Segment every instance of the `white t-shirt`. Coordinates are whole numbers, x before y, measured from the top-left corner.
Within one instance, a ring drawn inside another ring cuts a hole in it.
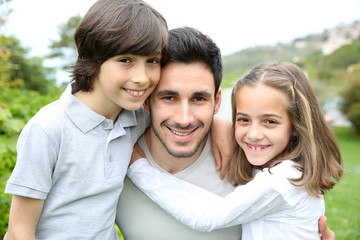
[[[271,169],[271,174],[267,168],[257,173],[254,180],[245,185],[237,187],[235,191],[223,198],[191,184],[162,173],[151,167],[145,159],[140,159],[130,166],[128,175],[136,185],[154,201],[183,223],[195,229],[205,231],[242,224],[243,231],[242,240],[253,239],[259,240],[264,239],[320,239],[318,231],[318,218],[324,214],[324,199],[311,197],[302,187],[296,187],[289,182],[287,178],[298,178],[302,174],[294,167],[295,163],[289,160],[284,161]]]
[[[202,232],[194,230],[182,224],[161,208],[150,199],[133,184],[130,179],[125,178],[124,187],[119,200],[116,221],[126,240],[217,240],[221,239],[228,240],[239,240],[241,237],[241,225],[217,230],[209,232]],[[202,153],[194,163],[185,169],[173,175],[185,181],[193,183],[223,197],[234,190],[233,186],[221,180],[219,176],[219,172],[215,170],[215,162],[211,150],[210,138],[208,140],[202,152]],[[150,164],[166,174],[170,174],[163,169],[153,160],[147,147],[144,137],[141,137],[138,142],[147,157]]]

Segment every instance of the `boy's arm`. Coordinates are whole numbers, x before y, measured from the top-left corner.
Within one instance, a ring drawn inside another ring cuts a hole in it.
[[[35,232],[38,221],[43,208],[44,200],[35,199],[13,195],[12,200],[10,211],[8,231],[4,238],[5,240],[26,239],[35,239]]]
[[[212,150],[216,164],[216,168],[218,171],[221,170],[220,177],[222,179],[224,179],[226,166],[230,157],[230,153],[232,144],[232,125],[230,121],[226,118],[222,116],[215,115],[211,128],[211,134]]]

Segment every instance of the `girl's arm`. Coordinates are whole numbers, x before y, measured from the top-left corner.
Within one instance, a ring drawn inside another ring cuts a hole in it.
[[[41,200],[24,197],[13,195],[12,200],[10,211],[9,220],[8,231],[4,239],[6,240],[25,239],[35,239],[35,232],[38,221],[44,204],[44,200]]]
[[[128,175],[137,186],[154,201],[176,218],[184,224],[194,229],[202,231],[212,231],[213,229],[227,227],[251,221],[274,211],[274,209],[279,211],[285,209],[289,206],[277,190],[274,190],[273,185],[280,187],[285,184],[266,171],[258,174],[253,181],[245,185],[238,187],[234,192],[223,198],[196,186],[176,178],[166,173],[162,173],[156,169],[151,167],[145,158],[141,158],[134,163],[129,168]],[[284,189],[279,190],[284,192]]]
[[[226,166],[230,157],[230,153],[232,144],[232,125],[230,121],[226,118],[221,116],[215,115],[211,128],[211,136],[212,150],[216,165],[216,170],[221,171],[220,176],[221,179],[224,179]]]

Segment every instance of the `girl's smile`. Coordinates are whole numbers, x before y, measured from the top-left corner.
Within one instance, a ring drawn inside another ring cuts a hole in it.
[[[251,87],[245,86],[239,89],[236,99],[236,113],[235,136],[237,142],[244,152],[248,160],[252,165],[259,166],[263,165],[272,160],[282,153],[285,149],[289,141],[292,127],[291,121],[288,115],[288,97],[281,91],[263,84],[259,84]]]
[[[247,147],[250,150],[248,151],[259,152],[265,151],[269,146],[270,148],[270,145],[257,145],[246,143],[245,143]]]

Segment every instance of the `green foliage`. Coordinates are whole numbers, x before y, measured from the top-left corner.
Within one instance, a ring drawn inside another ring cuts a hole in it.
[[[346,86],[342,93],[343,100],[342,105],[342,110],[350,121],[351,121],[356,130],[357,133],[360,134],[360,70],[359,70],[350,74],[344,79],[346,82]]]
[[[47,77],[53,71],[49,68],[45,68],[43,65],[43,59],[39,57],[27,57],[29,50],[25,48],[20,45],[20,41],[14,37],[8,37],[0,35],[0,61],[1,65],[0,70],[1,75],[0,78],[0,86],[6,86],[23,87],[27,89],[34,90],[44,94],[46,94],[51,87],[54,83],[54,81],[48,80]]]
[[[0,191],[0,238],[2,239],[6,231],[8,222],[9,212],[11,200],[10,196],[6,195],[4,192],[6,181],[11,172],[11,169],[13,169],[15,163],[16,155],[14,151],[8,150],[7,152],[0,154]]]
[[[224,68],[224,76],[235,74],[239,76],[250,69],[256,65],[260,63],[272,61],[292,61],[297,59],[301,59],[316,51],[320,51],[321,47],[320,43],[323,41],[321,39],[322,35],[310,35],[304,38],[304,41],[306,41],[306,47],[302,47],[298,45],[299,40],[295,40],[289,43],[284,44],[280,43],[274,46],[259,46],[248,48],[236,53],[230,55],[223,58]]]
[[[16,161],[16,143],[20,132],[28,120],[42,107],[58,98],[63,89],[54,87],[49,90],[47,95],[43,95],[36,91],[19,88],[9,87],[0,87],[0,177],[0,240],[4,235],[7,229],[8,215],[11,200],[9,195],[4,194],[4,190],[7,180],[11,173]]]
[[[355,40],[350,44],[344,45],[338,49],[336,50],[331,54],[324,57],[321,63],[322,68],[335,70],[336,69],[346,69],[350,64],[354,64],[355,63],[360,62],[360,40]]]

